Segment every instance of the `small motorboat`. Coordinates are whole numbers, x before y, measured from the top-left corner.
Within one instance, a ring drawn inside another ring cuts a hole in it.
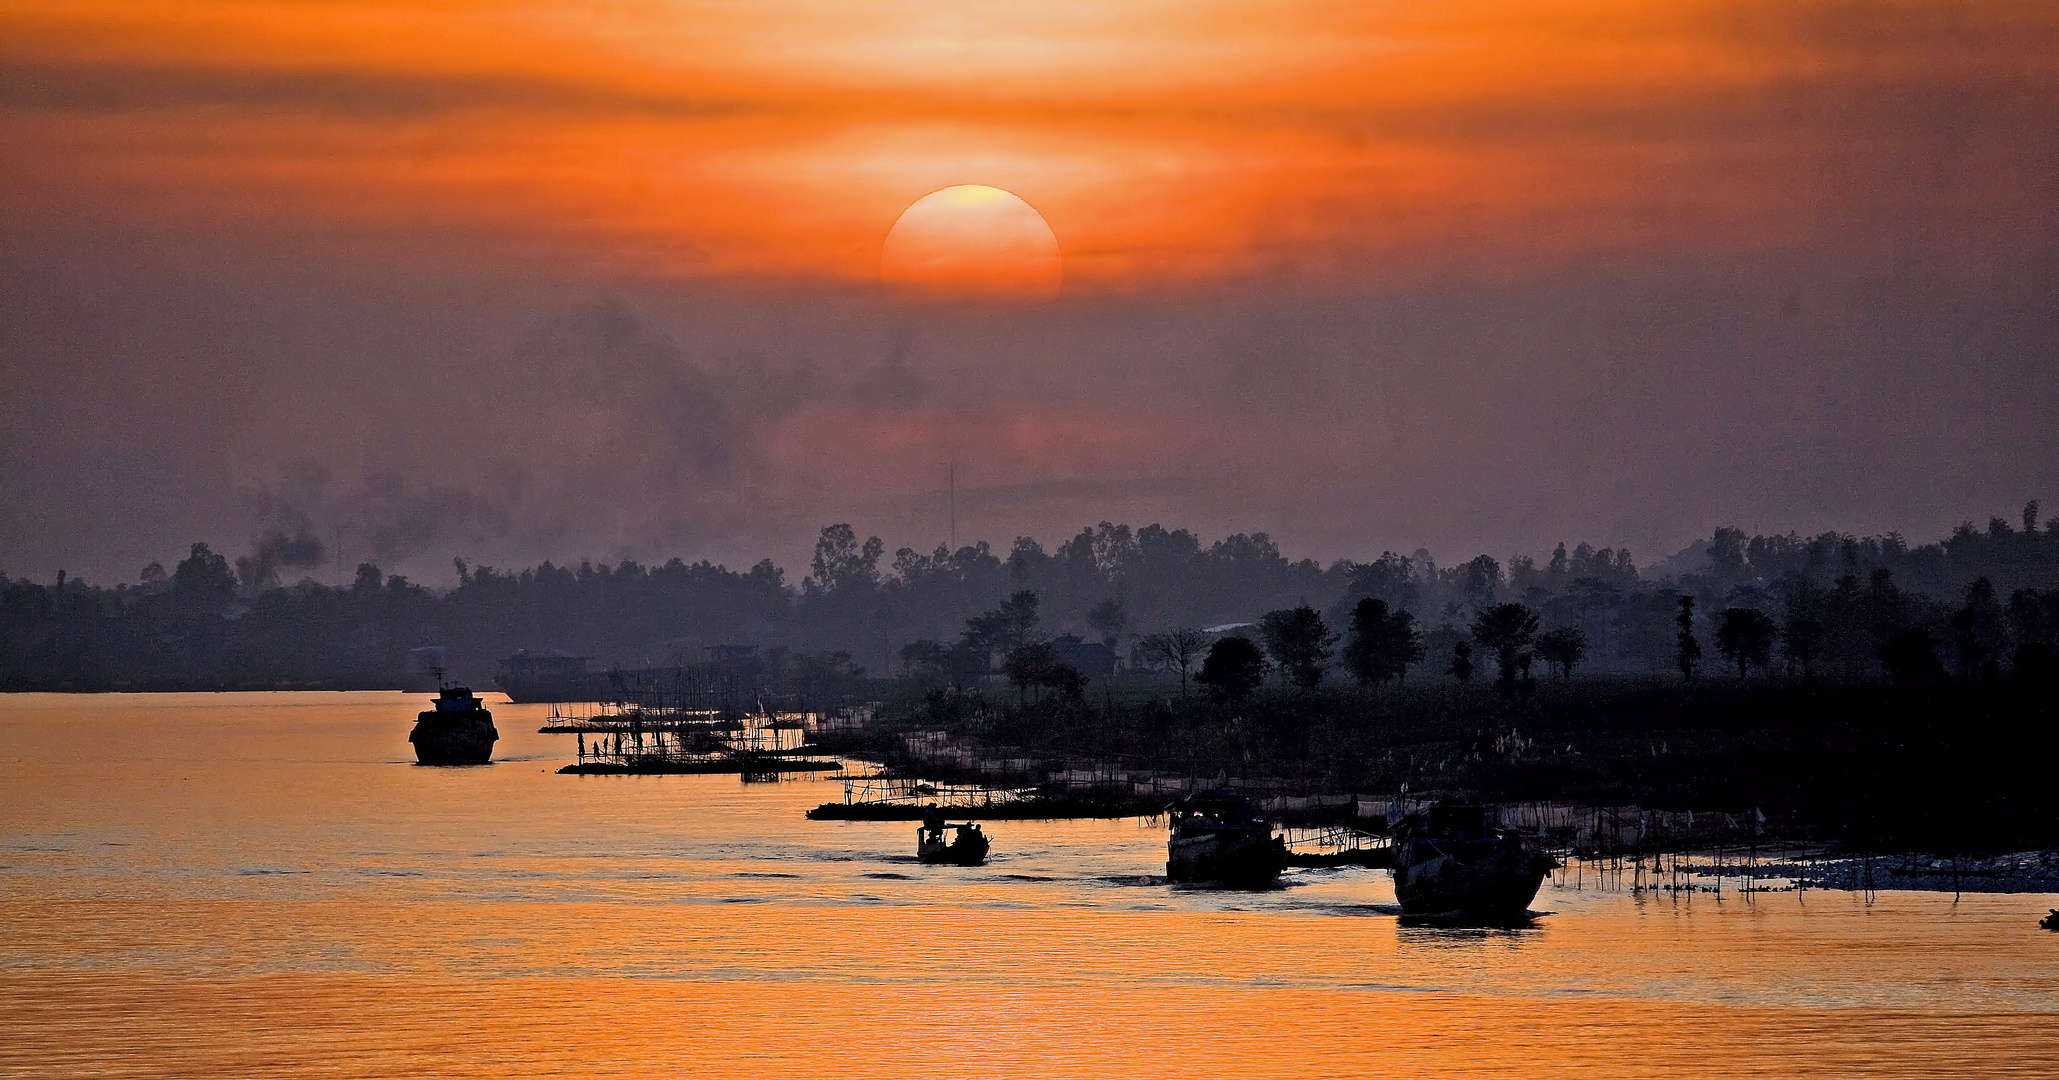
[[[979,824],[972,822],[950,824],[939,820],[933,823],[927,822],[918,830],[917,859],[926,864],[945,864],[965,866],[977,866],[983,863],[989,850],[989,841]],[[952,833],[951,839],[946,840],[947,829]]]
[[[1231,791],[1197,792],[1172,805],[1166,876],[1172,882],[1213,882],[1236,888],[1262,888],[1272,884],[1289,861],[1283,838],[1273,835],[1270,824],[1253,812],[1247,799]]]
[[[1439,802],[1401,819],[1394,829],[1392,871],[1397,898],[1404,916],[1497,923],[1521,921],[1554,862],[1549,856],[1529,848],[1516,833],[1490,824],[1490,810],[1475,803]]]
[[[2059,932],[2059,908],[2052,909],[2047,916],[2040,920],[2039,926],[2043,929],[2050,931]]]

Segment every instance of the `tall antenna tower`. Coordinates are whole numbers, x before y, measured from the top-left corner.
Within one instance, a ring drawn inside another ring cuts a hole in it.
[[[950,551],[954,553],[957,549],[955,537],[955,461],[947,461],[947,488],[948,544]]]

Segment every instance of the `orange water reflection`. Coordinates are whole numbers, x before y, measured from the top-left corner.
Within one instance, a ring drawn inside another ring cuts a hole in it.
[[[412,701],[399,694],[0,698],[8,826],[0,884],[11,918],[0,944],[0,1074],[80,1076],[701,1075],[1343,1076],[1646,1075],[1677,1069],[1843,1076],[2052,1075],[2059,1071],[2059,966],[2034,917],[2055,898],[1816,893],[1713,902],[1546,888],[1538,928],[1509,934],[1400,929],[1384,873],[1297,871],[1286,888],[1260,895],[1169,890],[1148,878],[1164,857],[1160,830],[1140,821],[996,824],[997,858],[981,870],[917,866],[907,825],[807,823],[800,810],[840,790],[820,781],[745,788],[732,777],[574,778],[551,774],[570,743],[532,731],[544,708],[499,705],[502,762],[486,769],[430,771],[405,762]]]

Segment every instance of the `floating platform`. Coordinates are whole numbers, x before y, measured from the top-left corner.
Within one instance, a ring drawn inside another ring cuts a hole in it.
[[[723,719],[704,714],[635,714],[608,713],[589,717],[552,716],[538,729],[539,733],[552,734],[585,733],[616,733],[625,734],[658,732],[727,735],[746,731],[746,725],[737,719]]]
[[[735,774],[758,774],[836,771],[842,769],[842,763],[832,760],[793,758],[721,758],[700,760],[654,759],[628,762],[603,760],[582,762],[561,767],[558,774],[585,775]]]
[[[697,721],[673,722],[637,722],[608,719],[591,721],[577,720],[545,724],[537,730],[544,734],[614,734],[659,733],[719,736],[730,735],[742,730],[740,726],[726,726]]]
[[[1063,798],[1029,798],[1000,801],[985,805],[952,803],[940,808],[954,819],[1007,820],[1041,820],[1133,817],[1156,815],[1164,809],[1159,799],[1116,801]],[[864,802],[830,802],[809,810],[806,815],[811,820],[882,821],[918,821],[923,819],[927,805],[915,802],[871,803]]]
[[[1291,867],[1316,868],[1355,866],[1378,869],[1392,868],[1393,862],[1393,852],[1391,846],[1380,845],[1345,849],[1337,851],[1300,853],[1289,850],[1286,864]]]

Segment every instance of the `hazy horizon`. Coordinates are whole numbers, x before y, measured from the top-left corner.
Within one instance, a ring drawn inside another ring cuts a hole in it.
[[[945,539],[945,462],[956,462],[959,537],[1057,539],[1100,520],[1272,535],[1295,557],[1534,551],[1583,540],[1658,560],[1718,526],[1934,536],[2045,497],[2059,461],[2059,141],[2052,128],[2059,14],[2032,3],[1553,5],[1491,0],[1417,12],[1310,2],[1287,17],[1246,3],[939,12],[794,3],[756,10],[628,3],[567,21],[545,4],[420,10],[386,1],[251,21],[259,5],[10,8],[0,114],[16,152],[0,181],[1,245],[0,570],[120,582],[204,539],[232,555],[272,528],[306,528],[392,570],[441,577],[454,555],[501,564],[676,556],[803,566],[817,529],[836,521],[924,551]],[[1063,253],[1063,291],[1050,302],[890,293],[874,279],[886,231],[924,192],[967,182],[1012,190],[1046,217]]]

